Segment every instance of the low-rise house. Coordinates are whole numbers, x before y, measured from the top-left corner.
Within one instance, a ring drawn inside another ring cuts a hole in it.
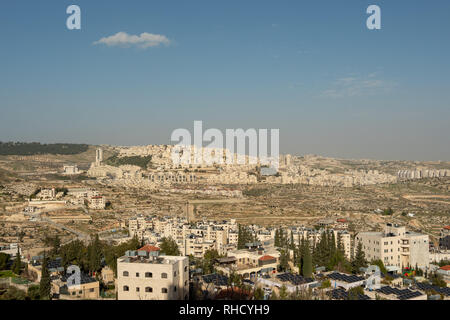
[[[101,278],[104,284],[105,283],[106,285],[110,285],[115,283],[115,279],[114,272],[109,266],[106,266],[102,268],[101,273]]]
[[[245,249],[229,251],[227,254],[228,258],[234,258],[233,263],[230,262],[233,260],[222,261],[216,268],[216,270],[220,271],[227,275],[234,273],[241,275],[245,278],[252,278],[264,273],[272,273],[276,272],[277,267],[280,254],[277,250],[273,249],[269,251],[261,247],[254,248],[250,246],[252,249]]]
[[[375,290],[377,295],[382,298],[390,300],[427,300],[427,295],[419,291],[415,291],[408,289],[401,289],[393,287],[388,286],[384,286],[379,289]]]
[[[334,288],[340,287],[345,289],[346,290],[356,287],[364,285],[365,281],[365,278],[360,276],[354,275],[350,275],[337,272],[333,272],[331,273],[326,276],[330,279],[331,285]]]
[[[59,295],[60,299],[66,298],[69,299],[98,299],[100,295],[100,289],[99,282],[93,278],[83,273],[79,273],[79,278],[74,274],[66,274],[62,276],[58,277],[52,281],[52,293]]]
[[[31,276],[35,282],[40,282],[42,274],[42,266],[43,256],[33,256],[28,265],[28,272]],[[47,265],[49,272],[51,276],[58,276],[64,274],[64,268],[62,265],[62,258],[57,257],[57,258],[48,261],[48,265]]]

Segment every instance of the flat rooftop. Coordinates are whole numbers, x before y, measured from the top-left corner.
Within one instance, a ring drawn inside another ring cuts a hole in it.
[[[150,257],[144,256],[123,256],[118,259],[119,262],[126,263],[132,263],[153,264],[161,264],[172,265],[179,261],[183,260],[186,257],[176,256],[148,256]]]

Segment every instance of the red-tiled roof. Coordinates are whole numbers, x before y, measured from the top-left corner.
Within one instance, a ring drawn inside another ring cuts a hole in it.
[[[257,260],[264,261],[277,259],[275,257],[268,255],[266,255],[261,257]]]
[[[444,229],[450,230],[450,225],[448,226],[444,226]]]
[[[338,221],[337,222],[341,223],[345,223],[348,221],[346,219],[340,218],[336,220]]]
[[[156,251],[160,251],[160,247],[159,249],[158,247],[147,244],[148,245],[145,245],[141,248],[136,251],[144,251],[149,252]]]
[[[450,265],[445,265],[447,266],[444,266],[440,268],[441,270],[450,271]]]

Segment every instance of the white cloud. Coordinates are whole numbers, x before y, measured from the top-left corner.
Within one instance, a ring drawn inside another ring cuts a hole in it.
[[[148,33],[144,32],[139,35],[131,35],[124,32],[119,32],[115,34],[108,37],[104,37],[99,40],[94,42],[93,45],[104,44],[111,47],[114,46],[127,47],[136,46],[141,48],[156,47],[163,45],[168,46],[171,42],[166,36],[162,35]]]
[[[372,73],[366,76],[356,76],[346,77],[340,78],[334,81],[330,88],[322,92],[322,96],[330,98],[338,98],[373,95],[388,92],[393,89],[396,85],[396,83],[376,78],[377,74],[376,73]]]

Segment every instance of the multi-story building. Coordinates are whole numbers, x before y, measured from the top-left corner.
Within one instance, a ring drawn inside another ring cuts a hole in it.
[[[77,165],[64,165],[63,170],[63,174],[68,175],[75,175],[79,173],[79,171]]]
[[[18,252],[19,252],[20,257],[22,255],[22,251],[20,247],[17,243],[12,243],[2,246],[0,244],[0,253],[2,253],[10,255],[11,258],[15,258]]]
[[[205,240],[204,238],[192,235],[182,240],[179,244],[179,248],[183,255],[187,256],[191,255],[197,258],[202,258],[208,250],[214,250],[216,247],[214,241],[210,240]]]
[[[93,209],[105,209],[106,203],[105,197],[103,196],[94,196],[90,198],[89,203],[89,207]]]
[[[54,188],[50,188],[52,189],[41,189],[40,194],[39,192],[39,197],[42,199],[50,200],[55,198],[56,196],[56,189]]]
[[[137,251],[127,251],[125,256],[118,258],[117,263],[117,294],[118,300],[187,300],[189,297],[189,262],[187,257],[159,255],[159,251],[154,247],[146,246]]]
[[[148,217],[142,215],[138,215],[128,221],[129,233],[132,237],[136,235],[139,239],[147,241],[149,243],[158,243],[163,237],[170,238],[176,241],[182,253],[186,255],[192,255],[196,257],[202,257],[207,250],[216,250],[221,254],[225,255],[227,251],[236,247],[237,243],[237,225],[235,220],[214,222],[216,221],[200,221],[194,224],[189,224],[185,218],[154,217]]]
[[[450,249],[450,224],[449,226],[445,226],[441,229],[439,242],[439,246],[441,249],[448,250]]]
[[[406,228],[395,224],[387,223],[383,232],[363,232],[356,235],[354,248],[361,242],[365,256],[368,261],[376,260],[380,259],[389,271],[398,271],[407,266],[415,267],[416,266],[422,269],[428,269],[429,265],[429,237],[427,235],[406,231]]]

